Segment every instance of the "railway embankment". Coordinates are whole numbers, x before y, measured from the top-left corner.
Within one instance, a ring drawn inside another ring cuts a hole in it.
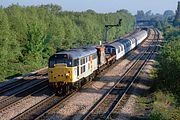
[[[165,31],[163,41],[163,45],[158,56],[158,59],[156,56],[156,61],[155,65],[151,71],[150,69],[148,76],[153,82],[149,91],[145,93],[146,94],[142,97],[138,97],[137,105],[140,109],[139,110],[141,114],[138,116],[147,116],[145,117],[151,120],[157,119],[158,120],[162,119],[165,120],[179,120],[180,118],[180,78],[180,58],[180,33],[179,28],[172,28],[174,29],[169,29]]]

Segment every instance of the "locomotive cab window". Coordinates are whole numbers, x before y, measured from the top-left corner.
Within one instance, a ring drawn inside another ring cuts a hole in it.
[[[111,50],[111,48],[107,47],[105,52],[106,54],[110,54]]]
[[[61,63],[63,63],[67,65],[67,67],[72,67],[73,65],[72,61],[73,63],[73,61],[69,59],[65,60],[67,59],[61,59],[63,60],[59,59],[56,61],[56,64]]]
[[[51,59],[50,57],[49,62],[48,64],[49,68],[53,68],[55,63],[56,63],[54,59],[52,57]]]
[[[74,66],[78,66],[79,65],[78,62],[79,62],[78,59],[74,59],[76,60],[73,60]]]
[[[67,55],[55,55],[51,57],[50,56],[49,63],[49,67],[52,68],[56,65],[54,64],[66,64],[67,66],[68,67],[72,67],[78,64],[77,63],[75,60],[73,60],[68,58]]]
[[[112,54],[116,54],[116,52],[114,48],[112,48],[111,51]]]

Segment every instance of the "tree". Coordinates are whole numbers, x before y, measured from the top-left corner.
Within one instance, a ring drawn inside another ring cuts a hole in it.
[[[88,13],[92,13],[92,14],[97,12],[93,11],[95,10],[89,9],[85,11]]]
[[[172,17],[175,15],[173,11],[171,10],[166,10],[163,15],[163,17],[167,18]]]
[[[140,11],[137,11],[136,19],[139,20],[144,20],[145,19],[145,15],[143,10],[138,10]]]
[[[19,55],[20,55],[20,51],[19,42],[15,40],[16,36],[15,37],[12,31],[11,31],[9,26],[7,14],[3,11],[5,10],[0,9],[0,43],[1,49],[0,54],[1,58],[0,61],[7,62],[11,60],[12,61],[13,61],[17,60]]]
[[[180,26],[180,2],[179,0],[178,5],[176,12],[176,15],[174,21],[174,26]]]
[[[10,26],[8,20],[7,14],[5,13],[3,9],[0,9],[0,49],[1,47],[0,54],[0,77],[1,75],[0,80],[1,80],[7,76],[14,74],[14,68],[15,70],[17,66],[15,65],[19,62],[18,61],[19,56],[21,56],[21,49],[19,43],[16,39],[16,37],[12,31],[10,30]],[[15,71],[18,72],[18,71],[19,70]]]
[[[146,20],[150,20],[153,16],[152,11],[150,10],[145,13]]]
[[[24,57],[25,55],[24,60],[25,64],[28,64],[36,66],[41,66],[43,62],[42,52],[44,49],[44,47],[46,36],[42,31],[42,26],[41,26],[37,24],[30,24],[32,25],[28,25],[27,37],[27,41],[24,52]]]
[[[46,4],[48,5],[41,5],[40,7],[44,8],[53,13],[54,14],[58,14],[62,11],[62,7],[58,5],[50,4]]]
[[[125,9],[120,9],[122,10],[117,10],[117,14],[119,12],[129,14],[129,11]]]
[[[180,94],[180,82],[179,80],[180,76],[179,72],[180,74],[180,33],[179,29],[168,29],[165,33],[165,37],[166,43],[161,51],[160,57],[159,60],[159,71],[158,76],[161,81],[162,87],[165,90],[170,90],[168,91],[175,93],[178,97]],[[180,99],[178,99],[179,100],[180,102]]]

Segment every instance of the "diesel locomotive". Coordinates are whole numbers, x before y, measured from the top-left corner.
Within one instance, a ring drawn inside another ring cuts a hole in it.
[[[64,94],[67,93],[73,89],[79,88],[80,87],[85,83],[92,80],[100,70],[101,70],[106,66],[110,64],[124,56],[127,53],[133,49],[138,45],[144,40],[145,40],[148,35],[148,31],[146,30],[141,30],[125,38],[116,40],[113,42],[99,46],[86,47],[73,49],[56,53],[49,58],[48,67],[48,71],[49,85],[55,92]]]

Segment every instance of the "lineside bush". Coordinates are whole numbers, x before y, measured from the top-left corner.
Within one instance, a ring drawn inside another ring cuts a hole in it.
[[[156,74],[152,76],[156,76],[156,81],[154,85],[155,85],[156,91],[153,93],[154,97],[153,109],[149,117],[150,120],[179,120],[180,118],[180,70],[180,29],[178,28],[174,28],[166,31],[164,35],[164,41],[166,42],[161,50],[159,59],[158,60],[159,63],[157,72],[156,72],[152,74]]]

